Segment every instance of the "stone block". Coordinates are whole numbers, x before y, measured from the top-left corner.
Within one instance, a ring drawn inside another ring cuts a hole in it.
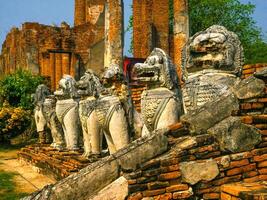
[[[182,174],[178,171],[173,171],[175,172],[172,172],[161,174],[158,176],[158,179],[162,181],[166,180],[170,180],[179,178],[181,175]]]
[[[148,161],[156,156],[161,154],[166,151],[168,146],[168,142],[167,137],[162,134],[166,131],[162,130],[156,130],[158,131],[154,131],[151,135],[141,138],[138,139],[116,153],[113,155],[117,158],[122,170],[127,171],[133,171],[137,169],[140,165]]]
[[[230,116],[231,116],[232,112],[236,110],[239,110],[239,104],[237,99],[233,94],[229,94],[221,97],[215,101],[207,103],[205,105],[194,111],[186,114],[181,117],[181,122],[188,126],[191,134],[195,135],[196,134],[201,134],[205,133],[208,129],[212,127],[219,122],[224,119]]]
[[[120,177],[120,178],[113,182],[103,189],[96,195],[92,198],[89,199],[94,200],[109,200],[113,199],[120,200],[125,200],[125,199],[128,195],[128,185],[127,181],[124,177]]]
[[[216,178],[217,175],[219,175],[219,169],[216,161],[214,160],[206,160],[204,161],[197,161],[199,162],[194,161],[190,162],[186,162],[180,163],[180,168],[182,175],[182,179],[183,181],[192,185],[194,185],[200,181],[210,181]]]
[[[184,191],[189,189],[189,186],[186,184],[180,184],[176,185],[173,185],[169,187],[166,188],[166,192],[171,192]]]
[[[193,197],[193,192],[192,188],[187,189],[189,190],[178,192],[174,192],[173,195],[173,199],[187,199],[191,197],[192,195]]]
[[[255,77],[252,76],[243,80],[239,83],[234,86],[233,91],[238,98],[239,99],[247,99],[257,97],[263,94],[264,94],[265,85],[264,81],[261,80]]]
[[[220,146],[221,151],[229,151],[235,153],[252,150],[255,146],[261,142],[261,135],[255,127],[248,125],[243,124],[240,119],[241,118],[235,117],[227,117],[229,118],[225,119],[208,130],[207,132],[215,137]]]

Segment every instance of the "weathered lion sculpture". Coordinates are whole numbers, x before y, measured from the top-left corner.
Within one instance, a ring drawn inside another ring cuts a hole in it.
[[[79,114],[81,122],[83,132],[84,152],[83,156],[87,158],[93,159],[99,157],[102,149],[102,132],[98,130],[96,132],[95,127],[98,124],[91,124],[92,118],[97,116],[93,112],[95,111],[97,100],[101,91],[103,88],[98,77],[97,77],[93,71],[87,70],[85,73],[76,84],[78,89],[78,93],[81,97],[79,104]]]
[[[53,92],[57,99],[56,106],[56,114],[63,128],[65,141],[66,143],[66,148],[69,150],[74,150],[74,151],[79,149],[79,143],[81,131],[80,124],[78,108],[78,102],[76,99],[78,95],[77,93],[77,89],[75,87],[76,82],[73,77],[72,77],[68,75],[64,75],[64,77],[60,80],[59,84],[59,88],[57,91]]]
[[[239,79],[242,70],[243,60],[243,49],[240,41],[235,33],[229,31],[222,26],[214,25],[204,31],[199,32],[190,38],[183,52],[183,62],[182,66],[184,86],[183,89],[183,99],[185,112],[188,112],[200,107],[206,103],[212,101],[229,92],[231,87],[233,87]]]
[[[175,68],[171,60],[167,54],[161,49],[155,48],[150,55],[143,64],[139,63],[134,66],[133,70],[137,77],[138,81],[147,84],[147,89],[142,93],[141,102],[141,110],[142,118],[145,124],[141,135],[145,135],[156,129],[165,128],[178,122],[179,118],[182,114],[181,94],[178,79]]]
[[[50,96],[50,92],[47,86],[43,84],[42,84],[38,86],[34,95],[33,96],[34,103],[35,107],[34,114],[35,122],[37,130],[39,137],[39,142],[42,144],[46,143],[50,143],[50,138],[48,134],[45,130],[47,123],[47,122],[44,115],[43,106],[45,99],[49,94]]]

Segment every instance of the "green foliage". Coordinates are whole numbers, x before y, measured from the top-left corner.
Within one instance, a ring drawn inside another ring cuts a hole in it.
[[[18,135],[22,133],[28,128],[30,127],[31,123],[31,117],[32,115],[30,110],[25,110],[20,107],[14,107],[10,106],[7,102],[5,102],[0,110],[0,142],[3,143],[9,141],[9,139]]]
[[[10,173],[2,171],[0,171],[0,191],[1,199],[4,200],[14,200],[22,198],[26,196],[28,194],[24,193],[19,193],[15,191],[15,182],[13,181],[14,177],[17,174],[13,173]]]
[[[244,48],[246,63],[265,62],[267,61],[267,57],[265,52],[265,57],[261,57],[264,55],[262,51],[267,51],[266,43],[264,44],[260,28],[256,26],[256,22],[253,20],[252,15],[256,6],[250,3],[246,4],[242,4],[239,0],[200,0],[189,0],[190,29],[190,35],[192,35],[199,31],[204,30],[212,25],[216,24],[224,26],[229,30],[236,33],[239,37]]]
[[[202,31],[215,24],[225,26],[229,30],[236,33],[241,41],[244,48],[245,60],[246,63],[258,63],[267,62],[267,43],[264,41],[261,29],[255,25],[257,24],[252,17],[253,12],[254,14],[255,5],[250,3],[246,4],[240,3],[240,0],[189,0],[190,33],[191,36],[197,32]],[[169,0],[170,6],[170,22],[169,26],[170,33],[173,33],[174,14],[173,11],[173,0]],[[133,22],[131,17],[128,28],[133,26]]]
[[[33,105],[31,101],[31,96],[35,91],[38,85],[42,83],[44,80],[41,76],[37,76],[33,75],[29,72],[28,71],[18,70],[13,74],[7,75],[0,80],[0,96],[2,100],[2,102],[5,101],[9,102],[9,104],[15,107],[19,106],[25,109],[33,109]]]

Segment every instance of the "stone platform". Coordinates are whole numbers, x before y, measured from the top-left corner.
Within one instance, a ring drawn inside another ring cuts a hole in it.
[[[53,148],[48,145],[34,144],[21,149],[18,153],[18,157],[20,161],[25,162],[33,166],[36,171],[54,178],[58,180],[62,179],[70,175],[71,173],[76,172],[90,164],[90,161],[82,157],[82,152],[59,151]]]

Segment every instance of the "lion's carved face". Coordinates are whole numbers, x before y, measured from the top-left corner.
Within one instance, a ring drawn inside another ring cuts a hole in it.
[[[177,84],[178,86],[178,80],[175,68],[168,55],[162,50],[158,48],[155,48],[150,55],[146,60],[144,63],[137,63],[134,67],[132,72],[136,75],[135,79],[140,82],[146,84],[149,88],[158,87],[166,87],[169,89],[173,89]]]
[[[75,82],[74,78],[69,75],[64,75],[62,79],[59,82],[59,88],[58,90],[54,92],[55,96],[56,96],[61,99],[65,99],[77,97],[77,90],[75,86],[76,84],[76,80]]]

